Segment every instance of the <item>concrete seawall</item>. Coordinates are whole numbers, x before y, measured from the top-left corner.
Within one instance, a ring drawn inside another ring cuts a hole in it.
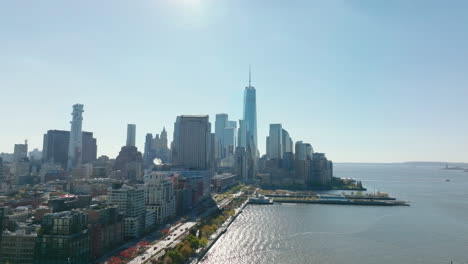
[[[224,226],[222,226],[217,230],[215,238],[211,241],[209,242],[208,246],[204,248],[200,255],[195,263],[199,263],[206,255],[210,249],[214,246],[218,239],[227,231],[229,227],[241,213],[248,203],[248,200],[245,202],[237,209],[235,214],[226,221],[228,223]]]

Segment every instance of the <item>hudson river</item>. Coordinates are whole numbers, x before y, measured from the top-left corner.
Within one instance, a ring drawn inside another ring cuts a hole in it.
[[[434,166],[349,164],[335,164],[335,175],[339,177],[350,177],[361,180],[368,191],[379,191],[386,192],[400,200],[410,201],[411,207],[384,207],[298,204],[248,205],[226,232],[212,248],[201,263],[206,264],[216,264],[277,263],[282,264],[297,263],[338,264],[409,264],[420,263],[435,264],[464,263],[468,263],[468,172],[447,170]]]

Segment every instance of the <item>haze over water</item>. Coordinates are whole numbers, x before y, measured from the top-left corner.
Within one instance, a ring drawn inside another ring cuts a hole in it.
[[[236,263],[315,263],[326,264],[425,263],[430,264],[453,263],[468,263],[468,172],[447,170],[435,166],[349,164],[335,164],[335,176],[361,179],[369,191],[383,191],[398,199],[411,201],[411,207],[389,207],[281,204],[260,206],[249,204],[209,252],[203,264]]]

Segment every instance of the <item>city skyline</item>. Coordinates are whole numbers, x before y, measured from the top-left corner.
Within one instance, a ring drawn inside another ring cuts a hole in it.
[[[84,0],[72,5],[30,2],[31,8],[24,10],[21,3],[6,2],[0,12],[0,30],[10,42],[0,44],[0,54],[4,59],[0,64],[0,86],[5,97],[1,112],[13,114],[4,114],[0,145],[0,152],[13,153],[13,145],[28,139],[31,149],[42,148],[42,135],[51,129],[69,130],[70,106],[78,102],[86,107],[83,131],[92,131],[98,140],[98,155],[116,156],[126,139],[126,124],[137,124],[136,145],[142,152],[146,133],[157,133],[163,125],[169,128],[169,143],[172,139],[171,125],[176,116],[183,114],[208,114],[213,123],[216,113],[228,113],[231,120],[241,120],[243,91],[247,83],[247,66],[252,63],[252,84],[257,90],[258,143],[261,154],[265,154],[265,141],[270,124],[280,123],[287,129],[294,141],[310,142],[317,152],[324,152],[336,162],[466,161],[468,124],[462,121],[468,109],[464,99],[467,95],[466,58],[468,40],[463,33],[467,3],[460,1],[441,3],[436,1],[383,3],[343,1],[310,3],[306,1],[290,4],[288,13],[281,12],[279,3],[274,1],[267,6],[252,2],[176,1],[172,4],[162,1],[111,2],[93,3]],[[333,20],[322,14],[333,10],[336,15]],[[112,23],[104,21],[113,14],[118,16]],[[89,17],[87,24],[76,17],[81,15]],[[218,43],[211,43],[214,36]],[[104,28],[108,34],[100,34]],[[95,30],[89,25],[98,25]]]

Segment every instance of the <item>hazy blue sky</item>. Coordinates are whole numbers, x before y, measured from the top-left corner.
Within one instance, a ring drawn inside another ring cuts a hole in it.
[[[125,142],[126,123],[137,123],[137,145],[142,151],[145,134],[159,132],[165,125],[172,139],[174,117],[181,114],[209,114],[213,125],[215,113],[225,112],[234,120],[241,118],[243,90],[248,81],[248,65],[252,64],[254,85],[257,90],[258,123],[260,151],[264,152],[269,123],[282,123],[294,140],[310,142],[316,150],[339,162],[388,162],[421,160],[440,161],[468,161],[468,1],[392,0],[324,0],[320,1],[248,0],[84,0],[76,1],[0,0],[0,152],[13,152],[13,145],[29,138],[30,148],[42,148],[42,136],[49,129],[69,129],[73,103],[85,104],[83,130],[94,132],[98,140],[98,153],[114,157]]]

